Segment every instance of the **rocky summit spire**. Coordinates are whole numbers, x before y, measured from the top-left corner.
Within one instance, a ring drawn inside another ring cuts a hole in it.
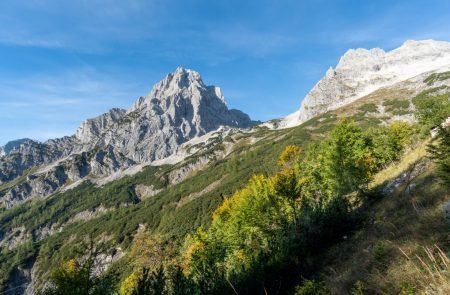
[[[205,86],[199,73],[195,71],[181,67],[178,67],[173,73],[169,73],[164,79],[154,85],[154,86],[149,94],[139,99],[133,106],[130,111],[142,108],[144,106],[150,106],[153,99],[164,101],[168,98],[179,95],[181,95],[194,101],[192,103],[198,104],[205,92],[209,92],[218,98],[221,102],[225,104],[224,96],[223,98],[219,87],[211,86]]]
[[[132,159],[136,161],[161,159],[171,154],[178,145],[194,137],[199,136],[224,126],[243,128],[249,127],[252,123],[248,115],[236,110],[229,110],[219,87],[205,85],[199,73],[195,71],[179,67],[155,85],[149,94],[139,99],[128,111],[123,125],[114,130],[115,135],[110,137],[112,141],[125,143],[124,154],[129,154],[129,150],[134,150],[135,146],[142,147],[142,153],[130,155]],[[124,138],[120,139],[123,132]]]
[[[179,145],[193,138],[217,129],[221,126],[244,128],[248,127],[253,123],[247,115],[237,110],[229,110],[219,87],[205,85],[198,72],[180,67],[173,72],[169,74],[154,86],[148,95],[142,97],[127,111],[114,109],[96,118],[85,121],[77,131],[76,138],[82,143],[88,145],[90,149],[95,145],[111,145],[122,154],[136,162],[151,161],[164,158],[173,153]]]

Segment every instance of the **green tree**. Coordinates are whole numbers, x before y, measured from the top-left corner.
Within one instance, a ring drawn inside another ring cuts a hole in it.
[[[96,270],[99,266],[98,261],[98,257],[105,254],[106,250],[105,245],[101,244],[99,245],[94,243],[91,237],[81,245],[82,251],[80,251],[79,256],[84,257],[79,259],[71,259],[62,263],[59,267],[52,272],[49,282],[49,286],[41,292],[41,294],[48,295],[94,295],[113,294],[115,282],[113,278],[107,275],[100,275]]]
[[[371,179],[371,175],[375,169],[375,164],[371,145],[372,143],[354,123],[343,119],[341,123],[331,132],[330,138],[323,143],[323,149],[325,165],[324,170],[324,181],[331,194],[341,196],[359,190],[364,189]]]
[[[412,138],[417,131],[415,127],[407,122],[397,121],[386,127],[382,127],[374,128],[368,131],[367,135],[372,142],[374,155],[376,159],[377,168],[380,168],[399,160],[405,148],[411,144]]]
[[[434,143],[428,146],[428,151],[430,154],[432,159],[437,163],[439,170],[439,174],[441,178],[446,185],[450,186],[450,132],[449,128],[445,129],[441,128],[436,139]]]
[[[131,294],[134,295],[159,295],[164,294],[166,283],[165,277],[164,270],[161,265],[158,269],[152,272],[148,268],[144,268],[141,275],[138,279],[134,288]]]
[[[419,95],[413,100],[416,107],[416,116],[421,124],[423,124],[428,130],[433,128],[436,134],[434,141],[427,147],[433,161],[434,159],[438,165],[440,175],[446,185],[450,185],[450,126],[448,126],[448,121],[450,117],[450,94],[445,94],[430,97],[424,94]]]
[[[425,125],[429,129],[437,127],[441,125],[450,115],[450,94],[446,94],[433,96],[427,95],[426,93],[422,93],[413,99],[413,102],[416,108],[416,112],[415,114],[421,124]]]
[[[82,294],[89,295],[100,295],[113,293],[113,282],[111,278],[97,276],[93,274],[93,260],[89,258],[86,261],[80,262],[74,259],[69,260],[65,262],[56,270],[52,274],[50,280],[50,286],[45,289],[41,294],[46,295],[78,295]]]
[[[229,288],[234,288],[234,285],[242,283],[242,279],[250,276],[261,267],[261,260],[266,265],[270,265],[282,259],[282,252],[275,249],[281,249],[287,238],[285,232],[288,216],[285,211],[289,210],[286,201],[276,196],[272,190],[268,179],[262,176],[255,176],[245,188],[237,192],[230,198],[225,200],[219,208],[214,212],[211,226],[208,231],[198,230],[196,234],[188,238],[183,251],[184,269],[185,273],[195,281],[202,289],[206,288],[204,284],[208,281],[213,284],[223,284]],[[207,288],[216,288],[213,285]]]

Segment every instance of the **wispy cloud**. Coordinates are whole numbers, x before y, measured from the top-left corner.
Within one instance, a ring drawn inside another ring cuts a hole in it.
[[[366,19],[359,20],[359,23],[339,24],[334,28],[328,28],[327,30],[319,32],[319,41],[326,44],[343,47],[351,47],[360,46],[366,44],[387,49],[391,49],[400,45],[404,42],[409,39],[419,40],[433,38],[435,39],[448,40],[450,36],[450,32],[444,28],[450,27],[450,19],[447,14],[441,15],[436,14],[430,19],[423,17],[424,21],[420,22],[420,6],[417,7],[406,1],[399,1],[391,5],[384,11]],[[429,13],[429,9],[424,9],[423,13]]]
[[[40,131],[41,137],[53,128],[58,135],[74,129],[83,119],[97,115],[113,106],[128,107],[138,96],[146,93],[154,82],[179,65],[191,67],[215,78],[205,77],[208,83],[221,85],[230,105],[248,112],[257,119],[281,113],[293,112],[298,106],[300,98],[320,79],[330,65],[335,65],[346,49],[358,47],[379,47],[390,50],[408,39],[450,39],[449,1],[441,0],[431,5],[405,0],[359,1],[355,0],[335,1],[286,1],[260,0],[244,1],[222,0],[213,1],[197,0],[188,1],[176,0],[157,1],[139,0],[118,1],[104,0],[35,0],[23,1],[5,0],[0,3],[0,116],[0,138],[13,138]]]
[[[122,79],[116,80],[102,75],[89,69],[78,69],[51,75],[26,77],[19,79],[0,77],[0,116],[2,120],[0,127],[0,143],[12,139],[23,136],[40,139],[51,138],[48,134],[67,135],[72,134],[80,123],[87,118],[97,116],[113,107],[128,108],[141,93],[143,86],[131,81],[127,82]]]
[[[22,46],[31,47],[54,48],[62,48],[67,47],[59,40],[51,40],[43,38],[39,38],[28,36],[19,36],[18,34],[14,34],[14,37],[9,31],[8,34],[0,34],[0,43],[10,45]]]

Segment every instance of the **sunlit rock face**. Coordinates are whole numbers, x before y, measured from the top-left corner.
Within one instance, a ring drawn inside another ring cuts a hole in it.
[[[148,95],[140,98],[129,110],[113,109],[106,113],[82,123],[73,136],[50,140],[43,143],[27,140],[14,147],[9,153],[5,153],[4,148],[0,151],[3,155],[0,159],[0,184],[9,182],[19,177],[33,167],[37,170],[27,174],[27,179],[0,192],[0,205],[9,208],[32,197],[43,197],[51,194],[67,184],[81,180],[88,176],[105,177],[138,164],[149,163],[169,157],[185,142],[225,126],[233,128],[249,128],[253,123],[248,116],[240,111],[228,109],[219,87],[205,85],[198,72],[178,67],[175,72],[168,74],[163,80],[156,84]]]
[[[351,49],[344,54],[335,69],[329,68],[326,74],[312,89],[303,100],[299,110],[283,119],[280,125],[282,127],[290,127],[298,125],[317,115],[350,103],[380,88],[392,85],[426,72],[435,70],[450,64],[450,43],[441,41],[426,40],[422,41],[407,41],[400,47],[388,52],[378,48],[372,49]]]

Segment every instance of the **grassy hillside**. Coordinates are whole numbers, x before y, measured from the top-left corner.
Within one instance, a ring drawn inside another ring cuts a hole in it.
[[[363,212],[360,228],[345,237],[328,251],[319,259],[322,263],[318,270],[319,278],[324,280],[333,294],[347,294],[354,289],[362,289],[364,294],[415,294],[423,291],[435,282],[433,276],[438,276],[437,272],[432,276],[422,264],[421,260],[430,263],[426,250],[430,249],[435,254],[439,251],[437,247],[448,254],[450,225],[442,206],[450,200],[450,189],[442,184],[436,174],[436,166],[424,157],[423,146],[419,145],[416,149],[412,150],[398,165],[392,166],[378,174],[375,181],[379,182],[382,180],[390,182],[397,180],[398,186],[390,193],[371,204],[370,209]],[[446,279],[445,290],[450,291],[450,278],[448,274],[448,268],[444,268]],[[436,292],[431,294],[445,294]]]

